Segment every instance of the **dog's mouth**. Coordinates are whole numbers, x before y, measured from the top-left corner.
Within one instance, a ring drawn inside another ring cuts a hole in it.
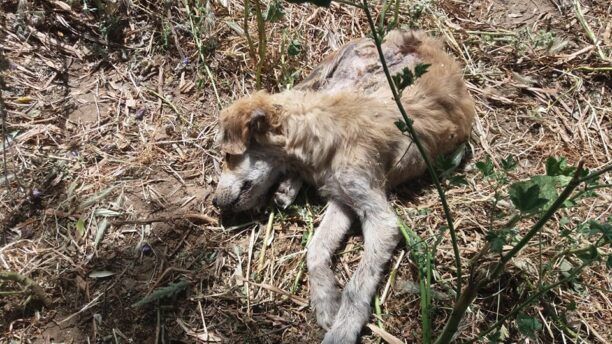
[[[234,210],[243,202],[248,198],[250,197],[250,194],[254,186],[253,182],[248,180],[244,182],[243,183],[237,197],[230,203],[225,206],[222,210],[226,211],[230,211]]]
[[[252,193],[256,185],[251,181],[248,180],[244,181],[241,187],[237,198],[232,201],[232,202],[222,209],[222,211],[237,212],[246,211],[250,209],[254,210],[258,212],[265,208],[278,188],[281,177],[279,176],[269,189],[266,190],[259,195],[253,195]],[[244,208],[245,203],[253,203],[245,207]]]

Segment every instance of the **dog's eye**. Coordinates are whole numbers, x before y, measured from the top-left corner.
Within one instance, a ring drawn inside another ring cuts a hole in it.
[[[230,169],[234,167],[239,161],[241,156],[239,155],[232,154],[228,153],[225,153],[225,163]]]

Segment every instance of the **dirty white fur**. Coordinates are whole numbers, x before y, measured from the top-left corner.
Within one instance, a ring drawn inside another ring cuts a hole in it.
[[[312,305],[319,324],[328,330],[322,343],[355,343],[370,314],[371,302],[384,269],[399,239],[396,216],[387,201],[386,193],[391,187],[422,174],[425,170],[424,161],[410,139],[396,128],[395,122],[401,117],[388,91],[380,90],[369,94],[342,91],[318,92],[294,90],[272,95],[262,92],[240,100],[221,113],[219,146],[229,156],[214,198],[220,207],[240,210],[268,191],[261,188],[245,187],[254,173],[257,177],[256,182],[269,188],[285,173],[293,174],[315,186],[329,200],[326,212],[308,248],[307,260]],[[468,138],[474,114],[474,104],[465,87],[459,66],[443,51],[440,43],[419,32],[394,32],[387,36],[402,52],[411,56],[409,61],[431,63],[430,70],[402,95],[402,103],[414,120],[414,126],[430,158],[450,152]],[[361,223],[364,241],[363,256],[356,270],[342,292],[338,289],[331,267],[331,259],[355,219]],[[295,179],[282,180],[282,187],[293,191]]]

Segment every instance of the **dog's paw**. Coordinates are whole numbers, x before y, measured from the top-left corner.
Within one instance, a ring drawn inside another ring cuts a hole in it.
[[[337,292],[325,299],[313,304],[314,309],[317,322],[320,326],[326,330],[331,329],[335,318],[338,311],[340,307],[340,302],[341,298],[340,294]]]
[[[281,209],[285,209],[294,202],[295,198],[296,195],[293,195],[285,193],[280,190],[278,190],[274,195],[273,199],[275,204]]]
[[[298,194],[303,182],[300,178],[296,176],[290,175],[285,178],[279,185],[274,195],[273,199],[276,205],[281,208],[285,209],[294,202]]]
[[[355,344],[358,339],[358,332],[350,331],[345,330],[347,329],[339,328],[334,328],[327,332],[321,344]]]

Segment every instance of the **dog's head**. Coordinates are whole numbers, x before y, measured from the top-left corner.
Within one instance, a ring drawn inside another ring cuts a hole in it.
[[[217,186],[213,200],[213,204],[224,210],[243,211],[262,205],[271,188],[285,171],[285,165],[281,156],[277,154],[279,146],[284,144],[281,125],[281,108],[273,104],[268,93],[258,92],[253,95],[239,100],[221,112],[219,120],[219,130],[216,142],[224,156],[224,167]]]

